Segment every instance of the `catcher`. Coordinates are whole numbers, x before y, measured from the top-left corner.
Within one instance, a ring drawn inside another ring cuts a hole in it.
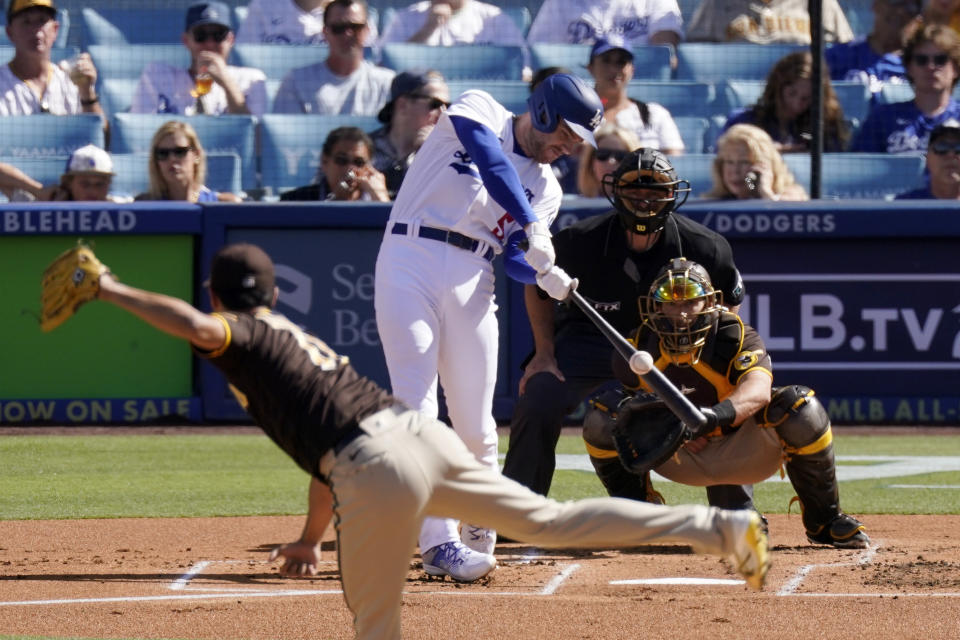
[[[840,510],[830,420],[811,389],[798,385],[772,388],[772,362],[758,333],[722,307],[721,294],[714,290],[707,271],[697,263],[677,257],[664,268],[640,303],[642,325],[630,335],[633,344],[652,355],[655,364],[707,416],[707,426],[692,434],[677,417],[652,395],[622,357],[615,353],[613,369],[626,388],[642,392],[618,402],[599,403],[585,421],[584,436],[589,448],[616,454],[627,469],[646,478],[649,496],[655,495],[649,487],[649,472],[653,469],[668,479],[685,485],[748,484],[762,481],[777,471],[783,461],[800,503],[807,537],[811,542],[843,548],[866,548],[870,542],[862,524]]]

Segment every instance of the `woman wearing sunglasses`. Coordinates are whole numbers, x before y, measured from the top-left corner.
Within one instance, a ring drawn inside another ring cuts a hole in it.
[[[150,146],[149,169],[149,177],[150,183],[148,191],[137,196],[135,200],[174,200],[192,202],[240,202],[241,198],[233,194],[216,192],[204,185],[207,168],[205,152],[193,127],[187,123],[178,121],[170,121],[163,124],[154,135]]]
[[[314,183],[281,194],[280,199],[286,201],[369,201],[386,202],[390,201],[384,174],[377,170],[371,162],[375,147],[369,135],[356,127],[339,127],[329,133],[322,147],[319,171]]]
[[[640,147],[640,141],[632,131],[607,122],[599,128],[595,134],[597,148],[585,144],[581,150],[577,179],[578,193],[585,197],[602,197],[601,186],[604,176],[613,172],[624,158],[632,151]]]
[[[960,77],[960,35],[945,25],[919,23],[906,40],[903,55],[903,64],[915,94],[914,99],[909,101],[874,105],[851,146],[851,151],[899,153],[921,153],[926,150],[930,134],[935,127],[947,121],[960,119],[960,103],[951,96]]]

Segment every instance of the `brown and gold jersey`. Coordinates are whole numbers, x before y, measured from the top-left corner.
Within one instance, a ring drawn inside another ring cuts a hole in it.
[[[674,359],[663,355],[658,336],[645,325],[632,335],[631,340],[640,349],[650,353],[657,367],[678,387],[685,390],[693,390],[688,396],[696,406],[711,406],[721,401],[731,394],[742,377],[750,372],[760,370],[772,376],[771,359],[759,334],[752,327],[743,324],[739,316],[725,311],[720,317],[715,329],[708,337],[697,363],[692,363],[692,357]],[[620,356],[615,356],[614,371],[625,386],[650,391],[636,375],[631,372],[626,362]]]
[[[355,427],[362,419],[398,402],[372,381],[359,375],[345,357],[337,354],[321,340],[306,332],[283,316],[263,307],[251,313],[220,312],[213,315],[222,321],[226,330],[225,345],[213,352],[196,351],[224,373],[237,400],[264,431],[309,474],[316,475],[320,458],[332,447],[342,433]]]

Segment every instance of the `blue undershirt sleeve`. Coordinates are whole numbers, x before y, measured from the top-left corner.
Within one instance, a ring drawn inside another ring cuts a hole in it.
[[[524,251],[519,247],[519,243],[526,239],[526,235],[521,229],[511,234],[507,239],[504,250],[504,265],[505,273],[512,279],[525,284],[536,284],[536,271],[526,261],[524,257]]]

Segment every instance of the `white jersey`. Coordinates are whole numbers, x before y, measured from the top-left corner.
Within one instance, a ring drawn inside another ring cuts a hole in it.
[[[48,113],[56,115],[70,115],[82,113],[78,89],[66,73],[57,66],[51,64],[47,86],[44,95],[39,100],[28,85],[12,73],[8,64],[0,68],[0,116],[19,115],[27,115],[39,113]]]
[[[308,12],[299,7],[294,0],[251,0],[247,9],[247,16],[237,31],[236,44],[324,44],[323,23],[324,8],[319,7]],[[370,20],[369,28],[368,44],[375,42],[377,37],[377,29],[375,20]]]
[[[434,31],[424,43],[433,46],[449,46],[461,44],[478,44],[526,46],[526,41],[513,19],[496,6],[475,0],[471,0],[461,10],[454,12],[449,20]],[[381,43],[394,42],[407,42],[425,23],[432,4],[431,0],[425,0],[411,5],[397,12],[384,30]]]
[[[614,119],[617,125],[625,129],[632,130],[639,138],[641,147],[647,147],[658,149],[683,150],[685,146],[678,129],[668,110],[661,105],[650,102],[646,103],[649,114],[647,122],[641,119],[639,108],[635,103],[631,102],[630,106],[617,113]]]
[[[340,76],[333,73],[325,61],[294,69],[285,76],[275,98],[273,112],[278,113],[310,113],[324,115],[376,115],[389,99],[391,82],[396,73],[392,70],[377,66],[365,60],[355,72],[347,76]]]
[[[502,252],[505,239],[522,227],[489,194],[475,165],[467,154],[454,129],[450,116],[469,118],[492,130],[502,142],[503,151],[518,173],[522,185],[535,215],[549,226],[556,217],[562,198],[562,191],[550,167],[514,152],[513,115],[484,91],[471,90],[462,94],[441,117],[417,154],[405,177],[391,212],[390,221],[412,223],[456,231],[472,238],[486,242],[498,253]]]
[[[599,37],[609,34],[621,35],[633,45],[644,45],[649,43],[650,36],[661,31],[673,31],[683,38],[682,19],[677,0],[544,0],[528,32],[527,39],[529,43],[591,43]]]
[[[131,107],[131,113],[171,113],[193,115],[197,113],[197,99],[191,95],[195,83],[187,69],[160,62],[151,62],[144,70],[137,85]],[[261,115],[267,111],[266,77],[261,70],[248,67],[227,66],[227,73],[245,98],[247,107],[253,115]],[[204,114],[219,115],[226,112],[228,105],[225,91],[219,84],[213,83],[210,92],[201,98]]]

